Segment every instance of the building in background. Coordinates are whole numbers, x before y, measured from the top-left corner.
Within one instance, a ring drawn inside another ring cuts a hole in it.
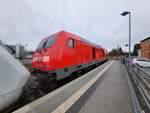
[[[16,56],[14,56],[18,59],[24,59],[26,54],[25,47],[20,44],[16,44]]]
[[[35,52],[31,50],[28,50],[25,48],[26,47],[20,44],[15,44],[17,45],[9,45],[9,47],[11,47],[15,52],[14,57],[20,60],[28,59],[32,59],[32,54]]]
[[[141,57],[144,58],[150,59],[150,37],[147,38],[143,39],[145,40],[142,40],[140,44],[141,48]]]
[[[133,54],[132,55],[137,57],[141,57],[141,47],[139,43],[137,43],[134,45]]]
[[[141,49],[138,49],[138,57],[141,57]]]
[[[28,50],[27,49],[25,58],[28,59],[32,59],[32,54],[33,56],[34,52],[33,50]]]
[[[15,52],[14,57],[18,59],[24,59],[26,55],[25,46],[22,45],[18,43],[19,44],[13,45],[9,45],[9,47],[11,47]]]

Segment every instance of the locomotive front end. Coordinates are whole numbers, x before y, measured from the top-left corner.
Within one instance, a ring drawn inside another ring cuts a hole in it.
[[[52,35],[54,36],[51,36],[42,40],[39,44],[33,56],[32,64],[32,68],[36,70],[43,71],[49,71],[54,69],[54,64],[55,66],[54,60],[55,60],[53,56],[55,55],[55,45],[54,47],[56,40],[56,35]]]

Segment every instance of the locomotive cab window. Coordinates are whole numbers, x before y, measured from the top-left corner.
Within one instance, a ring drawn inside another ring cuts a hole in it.
[[[46,46],[44,47],[48,48],[46,47],[50,47],[54,44],[55,40],[55,37],[57,36],[51,36],[47,41]]]
[[[74,40],[73,39],[69,39],[68,44],[69,49],[70,48],[74,48]]]
[[[41,41],[38,46],[36,50],[38,50],[44,48],[47,42],[48,41]]]
[[[50,37],[46,40],[40,42],[36,50],[37,50],[50,47],[55,43],[56,36],[54,35]]]

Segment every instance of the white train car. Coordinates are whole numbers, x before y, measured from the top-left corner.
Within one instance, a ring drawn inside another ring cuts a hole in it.
[[[10,105],[17,101],[17,99],[21,96],[22,92],[22,90],[28,79],[30,75],[30,72],[17,60],[9,53],[11,53],[11,49],[9,49],[7,45],[6,45],[0,41],[0,111],[1,111],[6,108]]]

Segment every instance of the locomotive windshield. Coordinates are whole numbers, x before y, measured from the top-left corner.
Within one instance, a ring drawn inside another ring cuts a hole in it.
[[[45,44],[46,49],[48,47],[50,47],[54,44],[55,40],[55,36],[51,36],[47,41],[46,46]]]
[[[47,39],[48,40],[41,41],[37,48],[37,50],[44,48],[46,48],[50,47],[54,44],[56,37],[55,35],[52,36]]]
[[[40,49],[44,48],[44,46],[46,42],[47,41],[41,41],[38,46],[37,49],[37,50]]]

